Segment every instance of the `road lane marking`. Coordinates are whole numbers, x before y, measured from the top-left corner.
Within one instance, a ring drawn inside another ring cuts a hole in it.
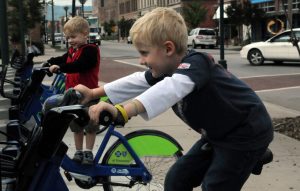
[[[114,61],[126,64],[138,67],[146,69],[147,68],[143,65],[138,64],[134,64],[130,62],[128,62],[121,60],[114,60]]]
[[[264,92],[279,91],[283,90],[287,90],[300,88],[300,86],[290,86],[292,87],[278,88],[270,89],[260,90],[254,91],[258,93]]]
[[[289,74],[284,74],[268,75],[251,76],[245,77],[240,77],[240,79],[247,79],[256,78],[271,77],[288,76],[296,75],[300,75],[300,73],[293,73]],[[284,90],[295,89],[300,88],[300,86],[290,86],[292,87],[279,88],[267,89],[254,91],[258,93],[264,92],[279,91]],[[139,67],[144,68],[145,68],[145,66],[137,64],[133,64],[132,62],[128,62],[123,60],[114,60],[114,61],[130,65]]]
[[[239,77],[239,79],[245,79],[252,78],[256,78],[271,77],[285,76],[300,75],[300,73],[292,73],[290,74],[282,74],[270,75],[266,75],[252,76],[243,77]]]

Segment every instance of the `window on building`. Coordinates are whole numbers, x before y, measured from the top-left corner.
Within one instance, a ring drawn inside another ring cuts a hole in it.
[[[261,3],[259,5],[259,9],[260,8],[264,10],[264,12],[268,13],[276,11],[275,10],[275,2],[273,1],[269,2]]]
[[[120,14],[124,14],[125,12],[125,4],[124,3],[120,3],[119,6]]]
[[[101,0],[101,7],[104,7],[104,0]]]
[[[292,3],[292,9],[295,10],[299,10],[300,8],[300,0],[293,0]]]
[[[131,0],[131,3],[132,11],[137,11],[137,0]]]
[[[127,1],[125,4],[125,13],[129,13],[130,11],[130,1]]]

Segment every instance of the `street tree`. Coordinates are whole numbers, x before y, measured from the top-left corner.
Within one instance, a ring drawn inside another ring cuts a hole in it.
[[[110,20],[109,22],[105,21],[103,24],[104,28],[104,31],[108,34],[106,35],[111,36],[112,33],[116,31],[115,30],[116,24],[114,20]]]
[[[192,29],[198,27],[200,23],[204,21],[207,13],[207,9],[203,7],[202,2],[204,1],[200,0],[194,1],[186,2],[183,7],[182,12],[183,10],[183,16],[187,25],[189,29]]]
[[[245,43],[250,43],[251,41],[251,36],[250,32],[251,26],[254,22],[258,22],[262,20],[265,16],[265,14],[263,10],[258,8],[256,5],[252,5],[250,1],[246,1],[242,4],[238,3],[234,1],[235,2],[231,2],[231,5],[227,7],[225,11],[227,15],[228,19],[228,23],[236,27],[236,28],[238,32],[238,39],[242,39],[241,36],[242,32],[241,31],[242,25],[245,25],[247,28],[246,35],[247,33],[247,38]]]
[[[30,41],[33,39],[33,44],[35,44],[43,53],[43,46],[41,42],[41,38],[35,34],[31,34],[31,31],[36,28],[40,28],[43,20],[42,16],[42,12],[43,8],[42,3],[38,0],[25,1],[15,0],[8,0],[8,27],[9,35],[12,40],[13,41],[17,42],[21,42],[21,35],[28,36]],[[22,15],[19,14],[22,13]]]
[[[126,20],[123,16],[120,21],[119,20],[118,24],[120,35],[120,37],[124,38],[128,36],[129,35],[129,31],[133,24],[135,20],[133,19],[128,19]]]

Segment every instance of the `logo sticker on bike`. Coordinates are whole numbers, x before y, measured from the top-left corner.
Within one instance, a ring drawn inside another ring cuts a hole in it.
[[[121,174],[125,175],[129,174],[129,171],[126,169],[120,169],[112,168],[111,171],[113,174]]]
[[[116,151],[115,154],[116,157],[122,157],[120,156],[125,157],[127,156],[127,151]]]
[[[116,151],[115,154],[116,157],[120,157],[121,156],[121,152],[120,151]]]

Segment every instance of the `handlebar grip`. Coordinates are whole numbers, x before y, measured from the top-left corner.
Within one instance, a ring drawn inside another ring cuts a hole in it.
[[[79,91],[75,90],[75,94],[79,101],[80,100],[84,97],[83,96]]]
[[[60,74],[62,73],[60,69],[59,68],[53,73]]]
[[[45,63],[42,63],[42,67],[50,67],[51,65],[51,64],[47,62],[43,62]]]
[[[108,126],[112,123],[113,119],[112,114],[107,111],[102,111],[100,114],[99,122],[101,124],[99,125]]]

